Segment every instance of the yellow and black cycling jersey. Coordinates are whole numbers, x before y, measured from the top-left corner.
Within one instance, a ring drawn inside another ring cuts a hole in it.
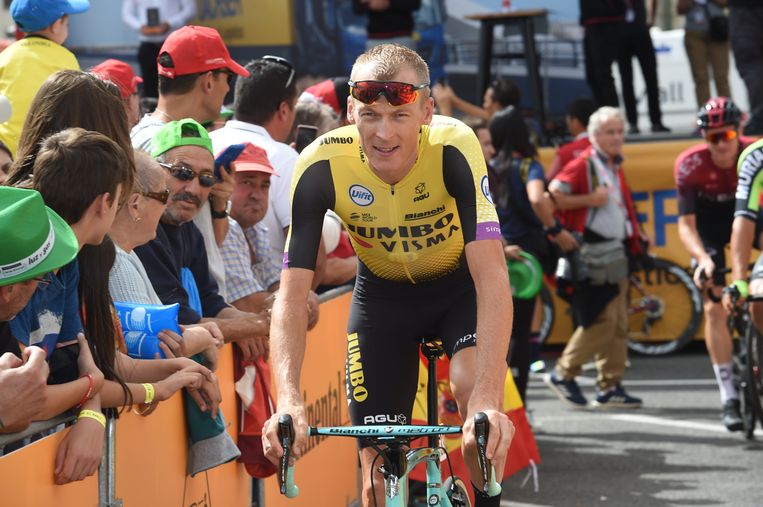
[[[485,162],[479,142],[471,129],[459,121],[448,117],[435,116],[430,125],[423,125],[419,131],[418,156],[413,168],[401,181],[393,185],[385,183],[371,169],[360,145],[357,128],[353,125],[340,128],[321,136],[303,151],[297,161],[291,188],[292,210],[291,225],[284,258],[285,266],[314,269],[325,210],[332,209],[341,217],[360,261],[377,277],[388,280],[414,283],[436,279],[454,271],[460,266],[466,242],[484,239],[500,239],[500,229],[494,206],[490,198]]]

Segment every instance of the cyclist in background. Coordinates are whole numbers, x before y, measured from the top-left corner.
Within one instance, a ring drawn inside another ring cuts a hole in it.
[[[503,388],[507,370],[506,358],[513,310],[497,215],[490,198],[485,162],[478,139],[469,128],[458,120],[433,115],[434,103],[429,94],[429,73],[426,63],[413,51],[398,45],[380,45],[359,56],[352,69],[348,105],[349,125],[321,136],[299,155],[292,185],[292,219],[279,292],[272,311],[271,348],[278,389],[278,411],[262,429],[265,455],[275,463],[283,453],[277,435],[278,416],[289,413],[295,422],[294,455],[299,458],[306,447],[307,421],[298,379],[305,349],[306,307],[325,210],[332,209],[343,219],[359,259],[358,272],[348,323],[346,386],[352,424],[406,424],[410,419],[417,388],[420,337],[440,337],[450,360],[450,383],[464,421],[462,450],[474,484],[477,507],[499,506],[501,495],[483,496],[473,425],[475,413],[486,412],[490,422],[487,452],[500,480],[514,428],[502,410]],[[373,490],[370,478],[376,451],[361,444],[364,505],[383,504],[383,487]],[[376,485],[384,483],[378,469],[374,471]]]
[[[697,124],[706,142],[689,148],[680,154],[676,160],[674,170],[678,199],[679,214],[678,225],[679,236],[686,250],[692,255],[695,283],[701,290],[707,286],[718,299],[725,284],[725,275],[716,272],[726,265],[724,248],[730,239],[735,207],[734,195],[737,187],[736,165],[741,153],[753,140],[740,138],[742,113],[733,101],[725,97],[717,97],[709,100],[698,112]],[[729,431],[741,431],[743,427],[740,411],[739,395],[732,379],[732,359],[733,345],[722,306],[711,299],[703,291],[705,323],[704,335],[719,388],[722,407],[722,421]]]

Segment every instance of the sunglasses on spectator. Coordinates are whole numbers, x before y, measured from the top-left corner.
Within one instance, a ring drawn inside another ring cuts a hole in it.
[[[278,64],[283,66],[287,68],[290,72],[289,76],[284,86],[284,89],[288,89],[292,83],[295,76],[295,70],[292,64],[286,59],[281,57],[270,55],[266,55],[261,58],[262,60]]]
[[[713,144],[717,144],[721,141],[725,141],[728,142],[732,141],[738,137],[738,131],[731,129],[733,130],[726,130],[721,132],[711,133],[705,134],[705,138],[707,142]]]
[[[206,173],[198,174],[191,168],[181,165],[175,165],[159,162],[159,165],[169,170],[171,175],[175,178],[182,181],[191,181],[198,176],[200,185],[207,188],[211,188],[217,181],[216,177],[211,173]]]
[[[400,106],[413,103],[418,97],[420,90],[430,85],[424,84],[415,85],[407,83],[391,81],[378,81],[368,80],[366,81],[348,81],[350,89],[351,96],[356,99],[365,104],[374,104],[382,94],[383,94],[391,106]]]
[[[152,191],[141,192],[141,196],[142,195],[148,198],[153,199],[163,204],[163,205],[167,204],[169,198],[170,192],[169,188],[159,192],[150,192]]]

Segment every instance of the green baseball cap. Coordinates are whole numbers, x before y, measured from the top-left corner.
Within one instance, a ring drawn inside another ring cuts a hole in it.
[[[10,187],[0,187],[0,238],[3,238],[3,246],[0,250],[0,287],[29,280],[64,266],[76,258],[78,251],[78,242],[72,230],[60,216],[44,204],[42,197],[37,191]]]
[[[156,157],[174,148],[182,146],[198,146],[207,149],[214,158],[214,153],[211,140],[205,128],[193,119],[188,118],[177,121],[173,121],[166,124],[157,132],[153,139],[151,156]]]
[[[518,261],[507,259],[507,263],[512,291],[513,296],[520,299],[531,299],[535,297],[541,289],[543,280],[543,270],[538,260],[532,255],[524,251],[519,254],[523,260]]]

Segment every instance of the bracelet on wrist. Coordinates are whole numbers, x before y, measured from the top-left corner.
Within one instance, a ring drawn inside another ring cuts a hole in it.
[[[79,412],[77,419],[82,419],[86,418],[95,420],[99,422],[105,429],[106,425],[106,419],[104,415],[100,412],[88,409],[84,409]]]
[[[149,404],[153,402],[155,395],[155,390],[154,386],[150,383],[146,383],[142,384],[145,390],[145,399],[144,404]]]
[[[88,388],[85,394],[80,402],[75,406],[78,408],[82,407],[85,403],[91,399],[93,393],[94,387],[94,380],[92,374],[87,373],[79,378],[88,378]]]
[[[548,235],[554,237],[558,235],[562,230],[563,228],[562,224],[557,220],[555,220],[554,225],[550,227],[544,227],[544,232]]]

